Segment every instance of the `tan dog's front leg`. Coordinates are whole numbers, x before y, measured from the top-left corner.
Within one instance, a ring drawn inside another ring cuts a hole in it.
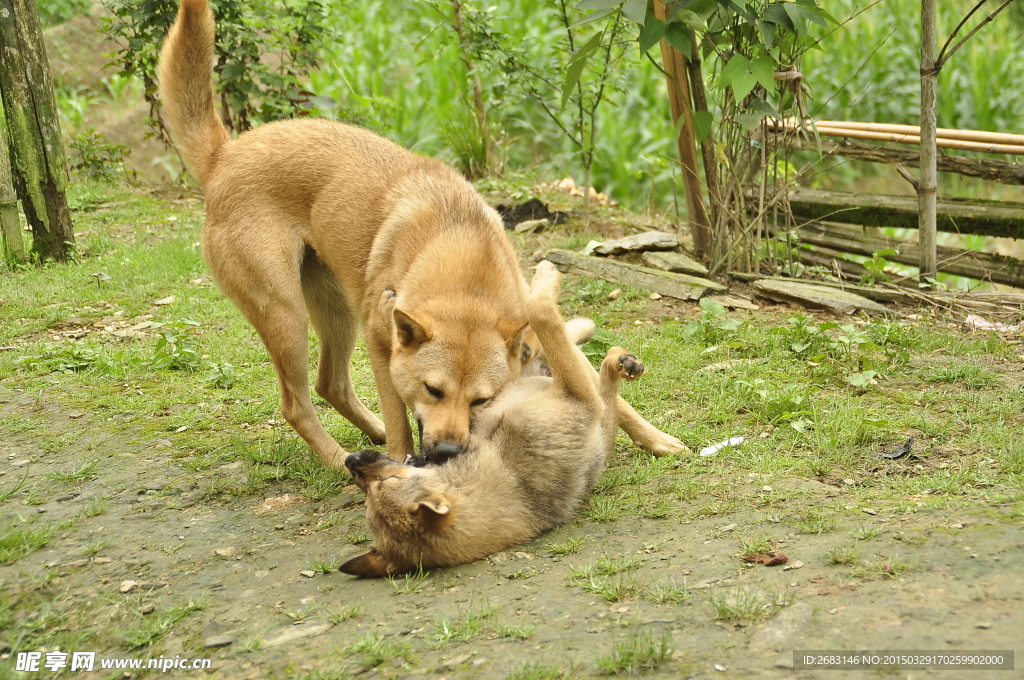
[[[367,347],[376,383],[385,431],[386,448],[390,457],[397,461],[404,461],[407,455],[415,451],[411,429],[405,404],[392,383],[390,375],[390,344],[381,342],[367,335]]]

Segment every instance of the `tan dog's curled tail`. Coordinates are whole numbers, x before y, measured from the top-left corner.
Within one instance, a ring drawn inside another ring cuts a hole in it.
[[[213,52],[215,29],[214,18],[207,0],[182,0],[177,17],[160,52],[158,70],[159,93],[169,121],[169,126],[179,152],[203,189],[221,147],[230,140],[230,136],[219,119],[215,109],[212,82]]]

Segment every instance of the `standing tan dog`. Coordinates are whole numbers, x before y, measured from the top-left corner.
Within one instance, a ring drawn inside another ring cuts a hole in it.
[[[530,324],[544,348],[552,376],[523,377],[506,388],[478,418],[467,451],[445,465],[420,467],[396,462],[371,450],[350,455],[345,463],[366,495],[367,518],[376,537],[370,551],[346,561],[339,569],[348,574],[371,577],[403,573],[419,567],[451,566],[468,562],[528,540],[570,518],[599,477],[612,450],[617,427],[616,402],[621,380],[637,379],[644,369],[636,357],[617,347],[609,350],[597,375],[573,341],[580,326],[565,328],[556,306],[562,277],[548,261],[538,264],[527,305]]]
[[[392,456],[402,459],[414,449],[406,404],[420,425],[422,452],[434,462],[459,454],[467,444],[473,415],[521,371],[521,339],[527,322],[522,309],[526,287],[500,219],[463,177],[443,164],[416,155],[363,129],[324,120],[308,119],[269,123],[231,140],[215,112],[212,85],[214,22],[207,0],[184,0],[162,50],[158,70],[160,93],[178,149],[206,195],[207,217],[202,239],[204,257],[220,287],[259,332],[279,377],[283,415],[326,465],[340,468],[346,454],[318,420],[309,394],[307,315],[321,343],[315,391],[377,444],[385,441]],[[383,423],[356,398],[348,367],[361,323],[379,395]],[[397,299],[389,319],[381,318],[379,298],[384,289],[394,290]]]

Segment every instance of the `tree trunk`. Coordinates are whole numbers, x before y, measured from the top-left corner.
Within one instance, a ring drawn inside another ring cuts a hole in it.
[[[27,259],[22,233],[17,204],[17,196],[13,184],[13,178],[8,149],[2,129],[0,132],[0,237],[3,259],[10,264],[24,263]]]
[[[677,142],[682,170],[689,224],[695,250],[700,256],[711,251],[711,233],[707,214],[702,197],[702,190],[697,159],[693,110],[687,74],[686,57],[662,38],[661,49],[665,71],[669,74],[668,86],[672,120],[678,129],[680,118],[683,123]],[[664,0],[654,0],[653,4],[655,16],[663,22],[667,16]]]
[[[0,50],[3,56],[3,66],[0,70],[0,87],[9,135],[14,183],[33,236],[32,253],[37,259],[63,261],[73,256],[74,239],[70,214],[65,195],[68,178],[57,112],[35,4],[30,0],[0,0]]]
[[[936,107],[938,72],[936,68],[936,0],[921,0],[921,60],[920,169],[917,191],[919,204],[920,283],[924,284],[935,277],[937,264],[936,249],[936,200],[937,186]]]
[[[724,260],[724,255],[728,249],[727,237],[723,236],[722,216],[723,208],[721,201],[721,185],[714,136],[710,134],[700,143],[706,184],[709,198],[710,222],[711,261],[716,262]],[[702,71],[702,62],[700,58],[700,45],[695,33],[691,29],[690,34],[692,45],[691,57],[687,64],[690,88],[695,111],[709,111]]]

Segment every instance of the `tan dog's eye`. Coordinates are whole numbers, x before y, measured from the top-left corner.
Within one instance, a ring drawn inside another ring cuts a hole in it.
[[[483,405],[490,401],[490,397],[482,397],[472,401],[470,405],[472,407],[478,407]]]
[[[427,392],[434,398],[439,400],[443,399],[444,395],[443,391],[424,382],[424,386]]]

